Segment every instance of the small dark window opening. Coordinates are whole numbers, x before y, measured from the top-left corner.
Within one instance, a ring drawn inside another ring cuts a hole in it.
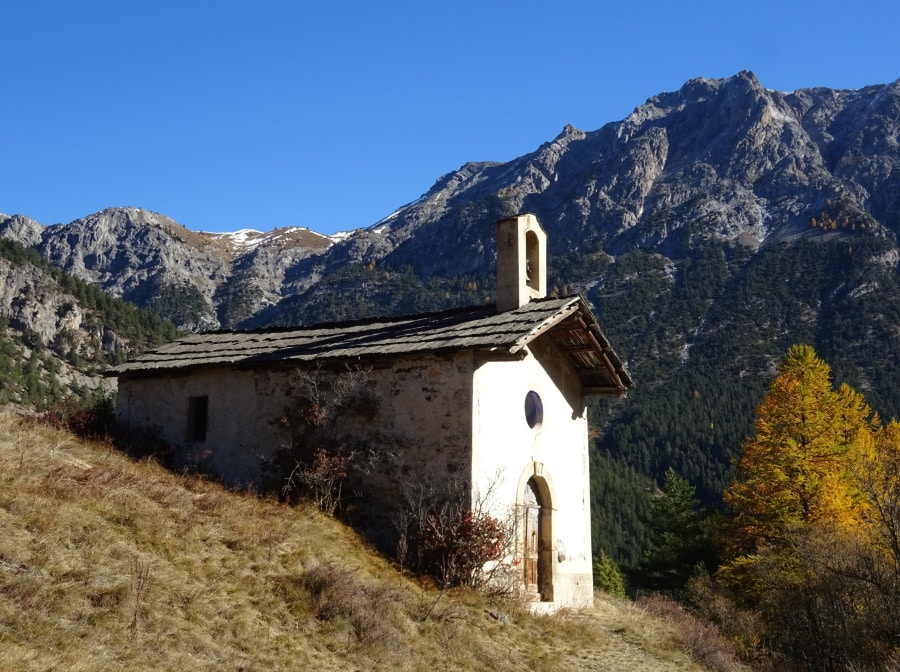
[[[525,398],[524,410],[526,422],[530,428],[535,428],[540,426],[543,421],[543,405],[540,396],[535,391],[529,391]]]
[[[188,416],[187,439],[190,441],[204,441],[207,435],[208,417],[208,396],[195,396],[188,399]]]

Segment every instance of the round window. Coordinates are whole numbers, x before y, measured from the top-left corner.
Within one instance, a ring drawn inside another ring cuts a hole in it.
[[[524,408],[526,421],[529,427],[534,428],[540,426],[543,420],[543,406],[540,396],[535,391],[529,391],[525,398]]]

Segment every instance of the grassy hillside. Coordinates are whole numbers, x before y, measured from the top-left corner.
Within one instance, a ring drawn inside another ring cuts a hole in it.
[[[6,411],[0,411],[0,669],[9,670],[391,670],[667,670],[738,669],[709,628],[681,613],[673,604],[651,601],[641,605],[600,596],[591,611],[535,617],[513,602],[495,602],[466,591],[444,594],[407,578],[371,551],[348,529],[312,509],[293,508],[235,493],[199,479],[171,474],[152,463],[135,463],[106,446],[90,443]]]

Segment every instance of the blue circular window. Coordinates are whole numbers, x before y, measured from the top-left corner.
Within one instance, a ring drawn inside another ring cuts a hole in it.
[[[525,398],[524,408],[526,421],[529,427],[534,428],[540,426],[543,420],[543,405],[540,396],[535,391],[529,391]]]

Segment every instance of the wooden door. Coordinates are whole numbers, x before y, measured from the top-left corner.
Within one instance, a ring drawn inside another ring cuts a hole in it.
[[[539,592],[538,585],[539,542],[540,538],[539,528],[540,514],[539,507],[527,506],[526,510],[525,523],[525,542],[524,565],[525,585],[527,594],[534,594]]]
[[[541,545],[541,507],[533,485],[530,481],[526,487],[524,502],[524,551],[523,558],[525,591],[527,599],[541,600],[539,568]]]

